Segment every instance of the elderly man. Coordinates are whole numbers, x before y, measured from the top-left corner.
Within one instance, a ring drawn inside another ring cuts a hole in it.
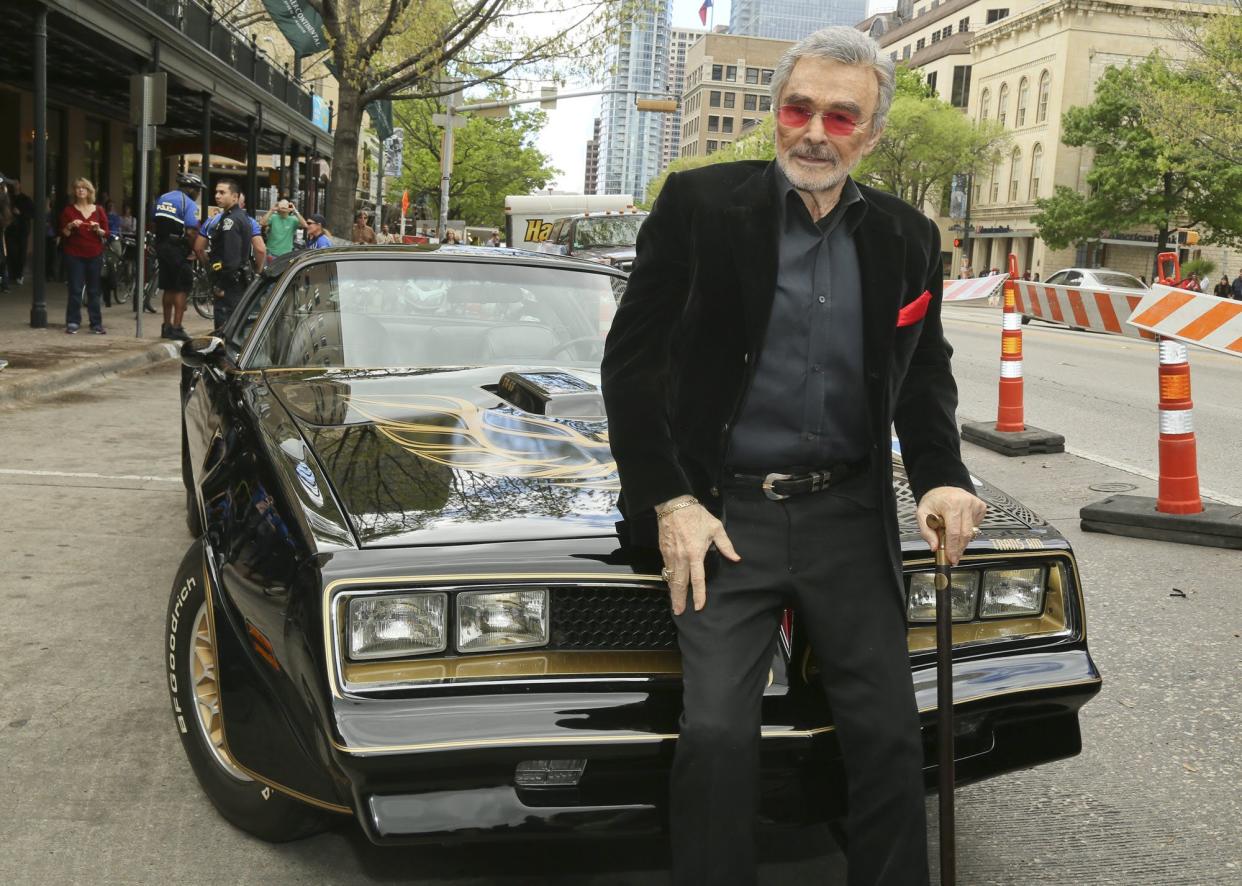
[[[848,778],[849,884],[925,884],[928,880],[921,735],[910,673],[889,436],[895,421],[926,542],[937,545],[925,519],[934,512],[948,522],[948,556],[955,562],[986,512],[960,459],[955,413],[957,396],[940,319],[942,280],[940,241],[936,225],[897,198],[855,183],[848,174],[879,142],[894,90],[893,65],[869,37],[850,27],[819,30],[784,53],[773,78],[777,160],[720,164],[670,175],[639,235],[636,263],[606,345],[603,388],[622,488],[623,532],[634,546],[659,546],[682,652],[683,711],[672,775],[670,813],[674,879],[681,886],[754,884],[761,704],[781,608],[791,602],[817,656]]]

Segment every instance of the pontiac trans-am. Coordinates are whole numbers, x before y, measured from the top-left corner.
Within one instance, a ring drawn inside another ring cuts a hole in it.
[[[623,547],[616,530],[617,477],[598,385],[603,340],[626,282],[623,273],[603,265],[503,249],[375,247],[303,251],[276,261],[254,282],[221,336],[193,339],[182,349],[183,469],[192,541],[173,584],[163,643],[175,725],[202,789],[228,822],[268,840],[296,839],[351,815],[375,843],[659,832],[680,708],[679,656],[666,588],[650,553]],[[1074,755],[1080,750],[1078,710],[1101,686],[1087,647],[1083,595],[1073,551],[1048,523],[985,482],[977,482],[989,513],[955,573],[953,593],[957,778],[965,782]],[[839,819],[843,813],[843,775],[832,722],[796,612],[787,610],[773,642],[771,671],[763,702],[763,820],[775,824]],[[927,784],[935,784],[934,563],[914,524],[915,505],[896,454],[895,479],[908,596],[909,656],[925,737]]]

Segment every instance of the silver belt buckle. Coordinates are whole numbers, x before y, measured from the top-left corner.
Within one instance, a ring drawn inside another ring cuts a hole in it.
[[[761,485],[764,495],[770,500],[777,501],[788,499],[789,495],[780,494],[775,492],[773,486],[774,482],[782,480],[790,480],[793,475],[773,472],[766,475]]]

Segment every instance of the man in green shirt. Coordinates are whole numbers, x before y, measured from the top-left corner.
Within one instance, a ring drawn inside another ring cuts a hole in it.
[[[306,222],[288,199],[280,199],[273,208],[268,211],[261,221],[266,233],[267,253],[273,257],[282,255],[292,251],[294,244],[294,233],[297,228],[306,226]]]

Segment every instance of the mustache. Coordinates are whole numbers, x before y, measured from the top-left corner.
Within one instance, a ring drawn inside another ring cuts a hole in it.
[[[791,149],[791,155],[795,157],[799,157],[817,160],[825,160],[830,161],[835,164],[839,163],[840,157],[832,148],[827,145],[804,144]]]

